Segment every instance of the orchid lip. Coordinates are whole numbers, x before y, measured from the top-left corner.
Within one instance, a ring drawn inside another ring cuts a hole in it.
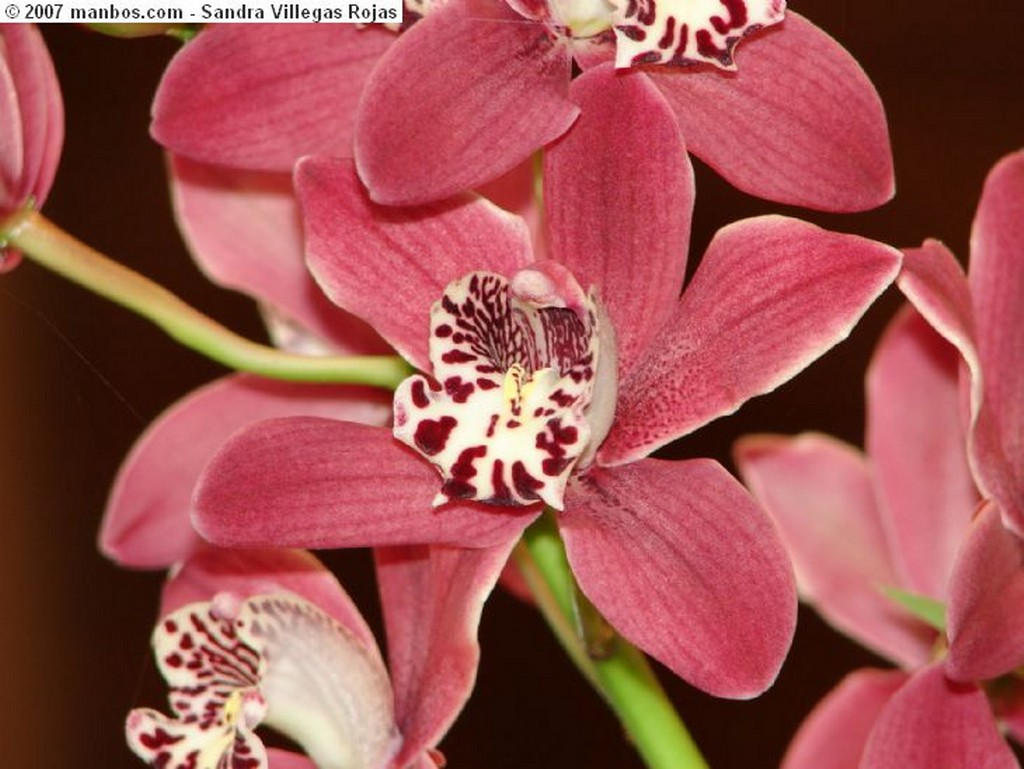
[[[614,342],[609,353],[601,348],[612,337],[600,327],[608,322],[594,291],[585,294],[570,273],[553,262],[518,271],[511,279],[493,273],[475,272],[451,283],[431,311],[430,354],[434,377],[416,375],[406,380],[395,393],[395,436],[434,464],[443,480],[435,505],[459,499],[522,507],[540,502],[561,510],[567,480],[580,461],[592,457],[591,440],[606,435],[610,414],[592,412],[596,385],[605,383],[598,373],[605,352],[614,361]]]
[[[321,769],[378,769],[384,766],[400,744],[394,720],[391,688],[379,656],[367,649],[354,635],[314,605],[292,593],[256,595],[244,600],[232,594],[218,594],[212,601],[189,604],[165,617],[154,632],[153,643],[161,671],[171,688],[172,718],[147,708],[132,710],[126,726],[129,745],[140,758],[165,769],[213,769],[227,765],[257,769],[267,768],[266,750],[254,730],[261,722],[278,729],[301,745]]]
[[[616,66],[620,68],[652,64],[679,66],[707,63],[726,70],[735,69],[733,50],[744,37],[783,20],[786,0],[550,0],[538,15],[545,18],[573,39],[595,38],[610,30],[615,34]],[[530,0],[514,0],[512,4],[523,3],[533,11]]]

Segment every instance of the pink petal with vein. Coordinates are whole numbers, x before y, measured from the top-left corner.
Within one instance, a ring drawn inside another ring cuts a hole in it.
[[[197,163],[181,157],[171,157],[172,194],[177,220],[193,256],[211,279],[220,284],[240,291],[268,304],[331,344],[339,353],[360,354],[387,353],[387,345],[362,321],[338,309],[320,290],[305,267],[300,214],[289,175],[234,170]]]
[[[579,113],[568,97],[571,61],[569,52],[543,25],[525,19],[495,0],[450,0],[400,36],[367,81],[356,123],[355,156],[360,174],[375,201],[399,206],[437,200],[496,178],[563,133]]]
[[[597,458],[604,464],[618,464],[640,457],[720,416],[732,413],[749,398],[768,392],[788,380],[845,337],[874,300],[894,278],[900,263],[899,251],[860,237],[830,232],[798,220],[774,215],[744,220],[725,227],[716,234],[676,309],[634,368],[621,380],[615,423]]]
[[[195,496],[194,523],[200,534],[213,543],[229,547],[293,547],[326,548],[439,543],[483,547],[513,540],[538,513],[535,509],[503,508],[473,503],[430,506],[442,483],[434,468],[393,440],[391,430],[335,420],[297,417],[265,421],[236,435],[219,451],[202,476]]]
[[[161,616],[166,615],[190,603],[211,600],[216,594],[224,592],[232,593],[243,599],[254,595],[284,591],[293,592],[321,608],[354,634],[368,650],[380,658],[374,636],[356,606],[331,572],[310,553],[299,550],[274,549],[264,550],[227,550],[208,546],[193,554],[164,586],[161,601]]]
[[[532,260],[529,232],[522,220],[495,207],[484,199],[466,196],[431,205],[398,209],[371,203],[350,161],[309,158],[298,164],[295,184],[304,214],[307,256],[312,272],[329,297],[341,307],[367,321],[416,367],[428,372],[429,311],[434,302],[439,301],[448,283],[474,270],[489,270],[509,276]]]
[[[580,119],[545,155],[545,205],[550,231],[551,257],[568,267],[586,291],[592,284],[599,287],[616,331],[620,371],[627,371],[676,306],[685,271],[694,194],[692,171],[675,119],[666,102],[646,77],[617,75],[611,63],[584,74],[573,82],[571,95],[582,110]]]
[[[984,693],[974,685],[953,683],[944,676],[941,662],[917,672],[891,699],[880,715],[868,741],[861,765],[862,769],[906,769],[910,767],[941,767],[945,769],[1017,769],[1019,765],[997,728]]]
[[[538,260],[547,249],[541,208],[535,189],[535,166],[533,158],[529,158],[502,176],[477,188],[476,192],[494,203],[501,208],[523,218],[532,236],[534,254]]]
[[[909,617],[881,592],[881,587],[903,587],[893,566],[886,537],[886,521],[878,505],[868,464],[857,450],[827,435],[805,434],[792,439],[779,436],[752,436],[742,439],[735,448],[736,461],[745,482],[776,521],[793,562],[802,594],[840,631],[882,655],[909,668],[928,661],[935,633]]]
[[[1024,543],[1003,526],[998,507],[992,502],[985,504],[973,523],[957,561],[951,584],[947,618],[947,631],[950,647],[947,659],[947,673],[953,678],[963,681],[975,681],[992,678],[1011,672],[1024,663],[1024,616],[1019,609],[1024,603]]]
[[[0,24],[0,216],[13,211],[34,196],[36,207],[40,207],[51,187],[62,147],[64,127],[63,102],[52,61],[38,28],[29,24]]]
[[[969,280],[975,315],[979,355],[984,376],[984,402],[976,429],[976,466],[982,487],[999,502],[1007,519],[1024,535],[1024,374],[1024,345],[1021,335],[1024,324],[1024,154],[1023,150],[1004,158],[989,172],[972,230]]]
[[[671,72],[671,68],[650,69],[649,74],[673,106],[689,149],[742,191],[780,202],[831,211],[855,211],[873,208],[889,200],[894,193],[893,163],[885,116],[879,96],[856,60],[828,35],[791,10],[782,24],[749,39],[739,51],[736,73],[708,66]]]
[[[136,443],[120,469],[109,498],[99,537],[100,550],[121,565],[146,568],[164,568],[187,557],[201,542],[189,519],[192,492],[203,468],[218,449],[235,431],[262,419],[292,415],[316,415],[383,425],[391,415],[388,399],[377,390],[350,386],[320,386],[277,382],[246,375],[234,375],[205,386],[178,402],[156,420]]]
[[[893,695],[908,679],[908,675],[901,672],[863,669],[850,674],[817,705],[798,730],[783,760],[782,769],[858,769],[865,745],[879,713]]]
[[[416,546],[378,549],[375,554],[388,640],[389,665],[395,697],[396,720],[403,735],[402,749],[392,763],[400,767],[425,749],[437,744],[466,702],[475,681],[480,652],[477,633],[484,602],[492,590],[515,542],[511,539],[495,547],[473,550],[457,548]]]
[[[156,92],[151,129],[152,137],[175,153],[208,163],[248,169],[289,172],[297,159],[305,154],[351,155],[356,106],[367,75],[394,40],[394,34],[380,27],[359,28],[349,24],[319,24],[245,25],[211,24],[173,58]]]
[[[675,462],[647,460],[612,470],[597,469],[570,487],[560,523],[570,563],[584,593],[621,634],[695,686],[717,696],[741,698],[755,697],[773,683],[789,647],[796,622],[796,593],[788,558],[769,518],[734,478],[715,462],[703,459]]]
[[[923,317],[949,342],[959,350],[975,379],[979,377],[980,366],[975,348],[975,321],[967,279],[955,256],[938,240],[926,240],[920,248],[904,250],[903,266],[896,284]]]
[[[877,485],[893,544],[892,557],[909,590],[945,603],[954,558],[979,500],[967,461],[967,438],[961,414],[958,378],[960,357],[956,349],[939,336],[923,318],[909,307],[892,323],[879,345],[867,375],[868,420],[865,444],[873,462]]]

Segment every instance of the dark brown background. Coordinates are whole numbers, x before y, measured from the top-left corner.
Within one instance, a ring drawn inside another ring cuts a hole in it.
[[[118,570],[96,554],[94,539],[106,492],[120,460],[148,421],[184,392],[222,373],[218,367],[177,346],[148,324],[28,263],[0,280],[0,508],[3,550],[0,560],[0,767],[141,767],[124,746],[121,727],[127,710],[138,705],[164,706],[163,688],[151,660],[148,643],[160,577]],[[819,223],[907,246],[934,235],[965,256],[970,221],[984,175],[996,158],[1024,145],[1024,66],[1015,52],[1024,26],[1024,10],[965,3],[806,0],[791,3],[853,51],[876,84],[889,113],[899,190],[895,201],[875,212],[844,217],[799,213]],[[149,101],[163,66],[178,44],[168,39],[120,41],[68,26],[45,28],[65,94],[68,128],[64,157],[46,214],[88,243],[143,272],[241,332],[259,337],[260,327],[248,301],[205,284],[188,258],[169,216],[161,155],[147,135]],[[453,767],[640,767],[614,721],[575,673],[533,611],[500,593],[487,606],[481,631],[484,653],[478,688],[463,717],[442,745]],[[801,717],[847,670],[877,661],[803,612],[791,658],[772,692],[749,704],[716,701],[665,675],[668,689],[713,767],[774,767]],[[843,347],[828,355],[797,380],[678,445],[678,454],[727,457],[732,439],[747,431],[819,429],[859,442],[862,422],[862,374],[872,346],[899,299],[889,293]],[[780,208],[743,196],[699,166],[694,253],[699,255],[714,229],[731,220]],[[374,622],[377,610],[365,552],[329,557]]]

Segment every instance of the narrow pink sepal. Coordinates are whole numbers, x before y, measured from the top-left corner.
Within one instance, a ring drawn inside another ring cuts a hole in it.
[[[44,41],[37,27],[29,24],[0,24],[0,216],[15,210],[34,197],[36,208],[41,206],[51,187],[58,163],[63,141],[64,123],[63,103],[54,67]]]
[[[289,175],[227,169],[172,156],[170,162],[172,197],[177,221],[193,256],[210,279],[219,284],[245,293],[272,307],[331,345],[341,354],[382,354],[388,352],[388,347],[364,322],[340,310],[324,295],[308,272],[304,260],[301,217]]]
[[[597,458],[604,464],[618,464],[638,458],[718,417],[731,413],[750,398],[770,391],[792,377],[845,337],[877,296],[891,283],[900,266],[900,253],[893,248],[860,237],[831,232],[799,220],[775,215],[739,221],[718,231],[695,274],[665,326],[654,338],[645,354],[620,383],[615,423]]]
[[[559,520],[569,561],[584,593],[621,634],[698,688],[717,696],[748,699],[764,691],[774,681],[790,645],[796,622],[796,590],[788,557],[770,519],[740,484],[714,461],[701,459],[675,462],[647,460],[611,470],[596,469],[571,485]]]
[[[880,712],[894,694],[910,677],[904,673],[890,670],[860,669],[846,676],[814,709],[799,728],[783,759],[782,769],[858,769],[866,742]]]
[[[286,591],[294,593],[326,612],[357,637],[367,650],[379,658],[379,652],[372,632],[354,603],[331,572],[311,554],[305,551],[278,548],[263,550],[224,549],[205,546],[192,555],[165,583],[161,597],[161,617],[190,603],[210,600],[220,593],[229,593],[241,599],[257,595]]]
[[[506,508],[471,503],[430,506],[442,483],[434,468],[393,439],[390,430],[336,420],[298,417],[267,420],[236,435],[218,452],[201,477],[195,498],[193,522],[200,534],[213,543],[229,547],[293,547],[328,548],[438,543],[483,547],[502,543],[518,535],[538,513],[536,509]]]
[[[267,748],[267,755],[269,769],[316,769],[315,764],[306,756],[291,752],[275,748]]]
[[[735,73],[708,66],[675,71],[666,67],[648,69],[649,74],[673,106],[689,149],[742,191],[771,200],[818,209],[844,212],[870,209],[888,201],[895,192],[893,164],[886,120],[880,97],[857,61],[830,36],[791,10],[783,23],[748,39],[739,50]]]
[[[1024,222],[1024,150],[1005,157],[994,167],[987,178],[972,230],[969,280],[975,316],[978,349],[984,380],[984,400],[975,433],[976,468],[983,488],[1000,503],[1007,520],[1024,536],[1024,403]]]
[[[809,433],[793,438],[766,435],[746,436],[734,448],[736,463],[745,482],[776,521],[793,562],[801,592],[835,628],[878,653],[908,668],[927,662],[936,634],[901,610],[881,592],[884,587],[904,588],[893,566],[886,535],[886,522],[876,498],[869,466],[859,451],[829,436]]]
[[[384,425],[391,415],[388,399],[378,390],[349,386],[321,386],[278,382],[237,374],[207,385],[174,404],[149,427],[135,444],[116,477],[105,512],[99,538],[99,548],[108,557],[122,565],[145,568],[164,568],[187,557],[201,541],[190,523],[191,494],[202,471],[219,447],[236,431],[263,419],[293,415],[321,416]]]
[[[892,698],[880,714],[866,746],[860,769],[907,769],[911,767],[941,767],[945,769],[1019,769],[1012,752],[999,732],[984,692],[975,685],[954,683],[945,677],[941,663],[937,663],[916,673]]]
[[[448,283],[474,270],[489,270],[510,276],[532,260],[529,233],[523,221],[483,199],[468,195],[441,203],[401,209],[380,206],[370,201],[350,161],[306,158],[296,168],[296,187],[304,215],[307,257],[311,271],[329,297],[341,307],[367,321],[417,368],[428,372],[429,311],[434,302],[439,301]]]
[[[211,24],[173,58],[157,90],[153,106],[152,137],[173,152],[196,160],[238,168],[288,172],[299,157],[308,154],[351,156],[356,106],[366,78],[385,50],[394,42],[394,34],[378,26],[362,29],[350,24],[252,24],[246,25]]]
[[[582,110],[579,121],[545,153],[544,199],[549,228],[551,257],[569,268],[585,291],[596,284],[616,330],[620,371],[628,370],[676,306],[685,271],[694,196],[693,174],[674,115],[657,89],[643,76],[616,73],[611,63],[580,75],[573,83],[571,95]]]
[[[396,720],[404,738],[401,749],[392,764],[401,767],[439,742],[467,701],[475,682],[480,653],[477,634],[482,608],[513,548],[516,537],[494,547],[474,550],[436,546],[417,546],[377,549],[375,555],[388,643],[388,659],[395,699]]]
[[[909,306],[891,324],[879,344],[867,374],[867,412],[866,447],[872,463],[892,545],[892,557],[907,589],[945,603],[950,572],[958,549],[978,503],[978,496],[968,465],[966,432],[960,409],[959,353]]]
[[[947,611],[947,634],[950,646],[946,664],[947,673],[956,680],[975,681],[992,678],[1008,673],[1024,664],[1024,616],[1020,609],[1024,602],[1024,543],[1003,525],[998,507],[989,501],[978,513],[959,554],[951,582],[949,603]]]
[[[418,204],[446,197],[496,178],[563,133],[579,113],[568,97],[571,63],[569,51],[542,24],[524,19],[498,0],[449,0],[405,32],[383,57],[366,84],[356,121],[355,156],[360,175],[375,201],[393,205]]]

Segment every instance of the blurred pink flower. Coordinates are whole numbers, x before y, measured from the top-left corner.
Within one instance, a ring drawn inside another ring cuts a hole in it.
[[[483,601],[493,584],[508,552],[477,551],[468,559],[441,548],[407,548],[378,559],[380,584],[388,641],[390,678],[369,628],[336,579],[309,554],[299,551],[226,551],[207,548],[197,551],[168,581],[153,642],[158,664],[171,689],[172,718],[147,708],[134,709],[126,722],[130,748],[152,765],[170,769],[198,766],[295,767],[365,767],[369,769],[432,768],[442,761],[434,747],[462,708],[472,687],[479,655],[476,632]],[[291,752],[266,749],[254,731],[261,722],[276,728],[296,742],[313,761]]]
[[[63,142],[63,102],[53,65],[42,36],[33,24],[0,24],[0,222],[27,203],[40,208],[48,193],[55,175]],[[4,253],[0,242],[0,270],[12,268],[16,262],[16,256]]]
[[[1017,767],[1016,761],[997,728],[993,710],[1015,734],[1020,734],[1021,681],[1009,677],[990,687],[982,683],[1010,674],[1024,662],[1024,625],[1016,609],[1024,595],[1024,545],[1000,520],[1016,524],[1021,483],[1019,447],[1021,404],[1019,327],[1024,285],[1024,153],[1002,159],[989,176],[975,222],[969,282],[950,253],[934,240],[906,252],[899,284],[920,314],[908,308],[895,320],[879,346],[868,375],[867,456],[828,436],[751,436],[737,445],[737,462],[751,489],[777,520],[792,555],[802,593],[835,626],[908,672],[859,671],[852,674],[817,707],[799,732],[784,762],[785,769],[870,769],[912,766]],[[887,587],[926,597],[945,609],[945,634],[903,609],[882,591]]]
[[[366,80],[355,126],[355,161],[373,200],[388,204],[417,204],[439,199],[495,178],[563,135],[576,119],[581,107],[568,93],[574,63],[585,70],[616,60],[618,79],[650,79],[671,107],[688,149],[741,190],[776,201],[834,211],[862,210],[882,204],[894,191],[891,153],[881,100],[857,63],[840,45],[800,16],[790,13],[783,24],[781,0],[751,0],[723,3],[610,3],[573,0],[447,0],[390,45]],[[648,115],[636,111],[627,130],[644,135]],[[753,33],[745,44],[735,72],[731,50],[740,39]]]
[[[788,379],[841,339],[899,269],[898,251],[780,216],[749,220],[725,228],[716,236],[681,301],[693,193],[692,175],[674,116],[650,81],[596,69],[575,80],[572,95],[583,108],[580,121],[546,156],[544,201],[552,261],[535,261],[526,225],[484,200],[467,196],[413,209],[393,209],[370,202],[349,161],[309,159],[299,165],[296,184],[305,210],[308,260],[325,291],[339,306],[365,319],[415,366],[441,380],[426,389],[450,419],[472,421],[471,409],[459,410],[460,399],[494,395],[494,379],[483,385],[458,353],[443,362],[445,333],[430,319],[451,292],[473,289],[473,280],[496,287],[494,308],[514,301],[536,324],[515,331],[538,355],[515,360],[517,348],[500,330],[514,319],[500,311],[480,311],[480,329],[496,343],[489,361],[509,402],[543,396],[553,413],[526,422],[570,451],[564,456],[537,440],[562,477],[544,498],[554,504],[572,567],[584,592],[625,636],[698,687],[722,696],[751,697],[772,683],[790,643],[796,603],[789,566],[770,522],[731,476],[710,459],[670,462],[645,458],[649,453]],[[337,547],[440,542],[476,547],[512,542],[540,512],[539,504],[483,505],[485,495],[448,493],[449,503],[430,511],[442,482],[435,469],[385,430],[331,419],[295,418],[268,421],[235,435],[206,470],[196,497],[196,525],[204,536],[222,545]],[[468,446],[467,462],[486,456],[491,470],[477,479],[514,488],[517,462],[534,469],[537,451],[510,425],[513,449]],[[396,394],[396,436],[418,399],[415,380]],[[552,375],[587,382],[571,392],[548,388]],[[628,131],[638,108],[648,116],[647,134]],[[630,196],[607,194],[630,178]],[[554,335],[530,335],[543,326]],[[560,430],[573,419],[576,432]]]

